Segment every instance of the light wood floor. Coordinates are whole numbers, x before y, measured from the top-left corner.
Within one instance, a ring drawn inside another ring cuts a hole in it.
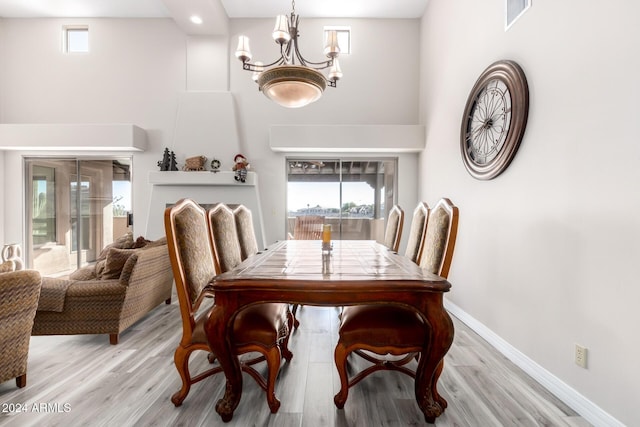
[[[31,337],[27,386],[17,390],[14,380],[0,384],[0,425],[5,426],[233,426],[367,426],[404,426],[425,425],[424,419],[415,402],[412,379],[396,372],[378,372],[352,388],[344,410],[335,409],[332,398],[340,387],[333,361],[333,349],[336,341],[337,309],[305,306],[297,312],[302,326],[292,335],[291,346],[294,356],[290,364],[283,363],[277,387],[277,394],[282,403],[278,414],[270,414],[263,393],[251,378],[245,374],[243,396],[231,422],[224,424],[213,407],[224,391],[224,376],[217,375],[193,386],[183,405],[177,408],[170,402],[170,396],[179,389],[180,381],[173,364],[173,352],[181,333],[178,305],[160,306],[121,336],[120,344],[111,347],[106,336],[75,336]],[[449,401],[449,408],[436,421],[436,426],[589,426],[586,421],[519,370],[455,318],[455,341],[445,360],[445,368],[439,383],[439,392]],[[192,359],[194,368],[207,365],[205,354],[197,351]],[[16,412],[15,404],[26,404],[27,412]]]

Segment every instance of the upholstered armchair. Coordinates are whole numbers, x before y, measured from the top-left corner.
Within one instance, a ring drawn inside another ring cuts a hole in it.
[[[41,288],[41,277],[38,271],[31,270],[0,272],[0,383],[15,377],[17,388],[26,386],[27,362],[31,333]],[[9,270],[13,264],[10,260],[11,265],[7,263],[0,264],[0,271]]]

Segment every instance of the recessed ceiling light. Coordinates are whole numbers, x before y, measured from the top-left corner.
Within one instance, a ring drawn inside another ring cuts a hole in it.
[[[201,17],[197,15],[194,15],[190,17],[191,22],[199,25],[203,23],[203,21]]]

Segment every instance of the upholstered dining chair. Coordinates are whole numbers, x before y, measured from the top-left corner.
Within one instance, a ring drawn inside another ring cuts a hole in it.
[[[0,382],[15,378],[17,387],[21,388],[26,386],[27,376],[27,363],[31,334],[41,289],[41,276],[39,272],[34,270],[22,270],[18,271],[8,271],[0,274],[0,331]],[[1,265],[7,266],[14,263],[11,261]],[[11,270],[15,266],[11,265],[7,270]]]
[[[265,303],[245,308],[236,315],[233,335],[238,354],[257,352],[262,356],[252,360],[251,364],[267,360],[268,370],[266,381],[260,373],[245,362],[243,370],[252,376],[256,381],[266,392],[268,404],[272,413],[276,413],[281,403],[275,396],[275,384],[282,357],[289,362],[293,356],[288,347],[288,342],[292,328],[294,319],[288,305],[283,303]],[[208,226],[214,261],[218,272],[223,273],[235,267],[242,262],[242,254],[236,226],[236,221],[233,211],[225,204],[219,203],[207,211]]]
[[[241,252],[241,260],[244,260],[249,257],[256,254],[259,250],[251,212],[245,205],[240,204],[233,209],[233,213],[235,221]]]
[[[407,245],[404,255],[416,263],[419,264],[422,253],[424,239],[426,235],[426,230],[428,222],[429,208],[426,202],[419,202],[417,206],[414,210],[409,233]]]
[[[417,358],[428,337],[429,329],[422,318],[411,309],[392,305],[363,305],[345,307],[342,314],[338,342],[334,354],[336,366],[342,387],[333,399],[337,407],[342,408],[347,400],[348,390],[370,374],[382,370],[395,370],[415,378],[415,370],[405,365]],[[458,217],[458,208],[445,198],[440,200],[430,212],[424,241],[420,267],[446,278],[449,272],[457,235]],[[347,371],[347,357],[353,353],[372,363],[349,379]],[[392,359],[384,356],[389,354],[401,357]],[[438,376],[443,366],[442,361],[438,370]]]
[[[164,215],[165,230],[181,313],[183,331],[181,340],[174,354],[174,363],[182,381],[181,389],[174,394],[171,399],[175,406],[180,406],[188,394],[192,385],[223,370],[217,365],[193,377],[189,370],[189,360],[192,353],[197,350],[207,351],[211,364],[215,361],[204,330],[204,323],[215,301],[213,293],[206,291],[205,287],[211,278],[220,272],[216,268],[205,209],[191,199],[182,199],[173,206],[166,209]],[[279,320],[265,316],[264,310],[249,308],[243,316],[237,316],[233,327],[237,353],[242,354],[251,351],[261,352],[265,349],[269,350],[275,345],[275,340],[265,339],[266,335],[272,337],[281,329]],[[241,362],[242,369],[253,377],[264,390],[267,382],[250,366],[263,360],[264,356]],[[270,359],[266,359],[269,376],[277,375],[281,361],[273,364]],[[277,405],[272,400],[267,400],[272,411],[277,410]]]
[[[404,219],[404,211],[397,205],[393,205],[387,216],[387,223],[384,236],[384,245],[392,251],[397,253],[400,243],[402,234]]]

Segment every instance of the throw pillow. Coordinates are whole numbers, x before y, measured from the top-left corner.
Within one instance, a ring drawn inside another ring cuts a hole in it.
[[[96,279],[95,266],[92,265],[78,269],[69,275],[69,279],[74,280],[83,281]]]
[[[125,264],[128,259],[134,252],[134,251],[130,249],[126,249],[110,248],[107,254],[104,269],[101,276],[102,280],[113,279],[118,279]]]
[[[146,249],[155,247],[162,246],[167,244],[166,236],[164,236],[154,241],[150,241],[146,244],[144,248]]]
[[[97,261],[105,259],[107,255],[109,250],[112,248],[124,249],[128,249],[133,248],[134,244],[133,236],[132,232],[128,232],[117,239],[112,243],[104,247],[104,248],[98,256]]]
[[[136,249],[141,248],[146,246],[147,244],[151,243],[151,241],[146,239],[142,236],[139,236],[134,243],[133,247],[131,248]]]

